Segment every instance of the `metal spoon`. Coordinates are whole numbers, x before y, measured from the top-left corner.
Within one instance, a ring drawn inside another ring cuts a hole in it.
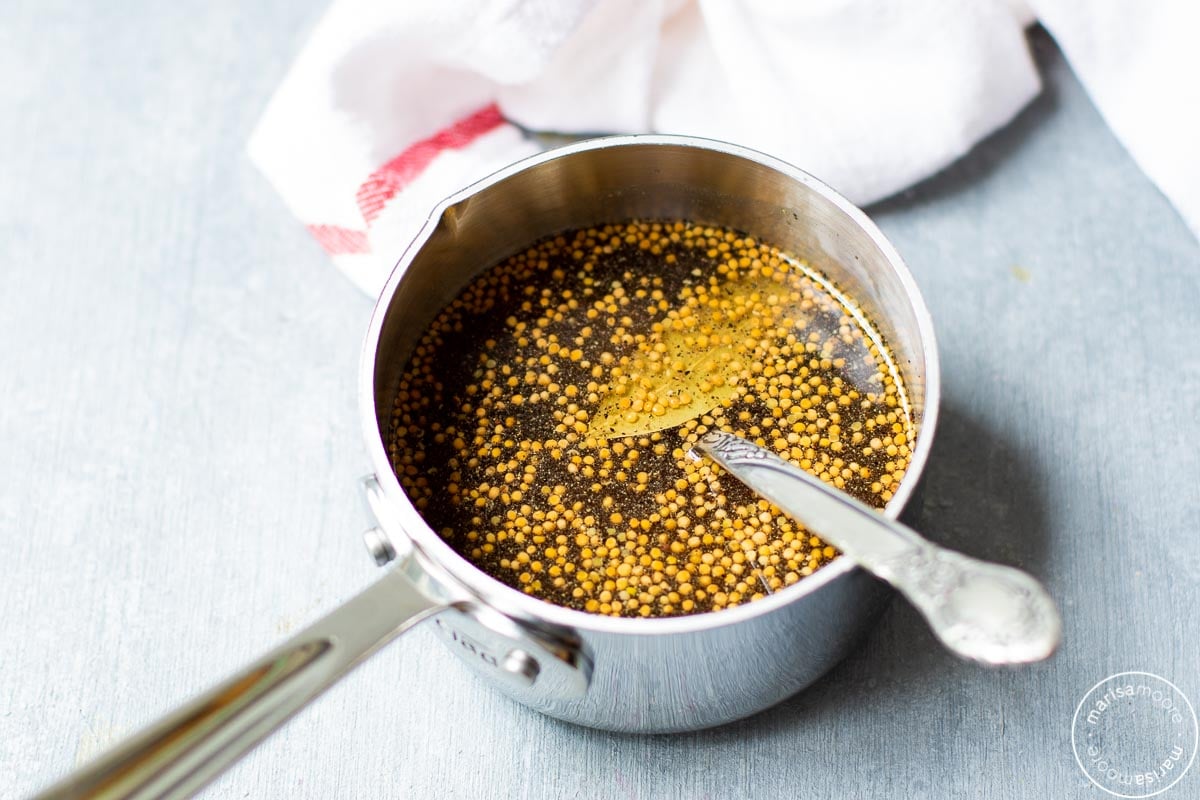
[[[937,637],[958,656],[992,665],[1017,664],[1042,660],[1052,654],[1061,639],[1061,622],[1056,607],[1044,588],[1029,574],[1013,568],[977,560],[933,544],[909,528],[882,515],[878,511],[829,486],[770,451],[740,437],[722,432],[709,432],[701,437],[696,446],[747,486],[841,550],[848,557],[901,592],[925,617]]]

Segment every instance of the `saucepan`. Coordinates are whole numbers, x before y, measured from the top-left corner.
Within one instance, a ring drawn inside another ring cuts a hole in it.
[[[398,483],[385,445],[396,386],[410,353],[435,315],[478,272],[539,238],[568,229],[634,218],[688,219],[746,231],[806,260],[855,300],[888,341],[907,388],[919,431],[907,472],[882,513],[895,520],[913,501],[933,442],[939,402],[939,366],[932,322],[909,270],[875,225],[848,201],[803,171],[752,150],[719,142],[672,136],[626,136],[582,142],[529,158],[483,180],[441,203],[398,263],[377,302],[366,337],[360,368],[361,414],[373,474],[363,483],[376,524],[364,535],[370,552],[386,572],[373,585],[239,673],[47,791],[45,797],[175,797],[195,791],[367,656],[419,622],[432,626],[446,645],[480,677],[526,706],[567,721],[610,731],[670,733],[720,725],[769,707],[812,683],[845,656],[876,620],[892,590],[842,556],[809,576],[758,601],[711,613],[665,618],[612,618],[569,609],[532,598],[489,577],[464,560],[424,520]]]

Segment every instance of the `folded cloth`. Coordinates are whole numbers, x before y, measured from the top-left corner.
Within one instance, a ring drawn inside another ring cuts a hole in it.
[[[1200,28],[1200,4],[1192,0],[968,0],[802,0],[439,0],[435,3],[335,0],[267,108],[249,143],[251,157],[342,270],[365,291],[375,292],[438,200],[540,147],[525,131],[580,133],[656,131],[717,138],[755,148],[799,165],[862,205],[885,197],[944,167],[1012,118],[1041,88],[1023,31],[1037,19],[1050,30],[1119,139],[1200,235],[1200,50],[1191,40]]]

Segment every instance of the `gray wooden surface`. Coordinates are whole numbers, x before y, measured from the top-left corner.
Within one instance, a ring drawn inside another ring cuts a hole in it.
[[[322,8],[323,0],[112,4],[9,0],[0,16],[0,593],[0,796],[22,796],[217,679],[374,577],[357,535],[365,524],[354,480],[365,469],[353,394],[356,358],[370,303],[335,272],[242,154],[247,133]],[[1200,246],[1113,139],[1052,46],[1037,36],[1047,91],[1013,124],[950,170],[872,211],[909,261],[932,308],[942,343],[947,401],[922,516],[926,533],[971,553],[1016,563],[1042,576],[1063,605],[1065,644],[1052,663],[1000,673],[958,663],[939,649],[912,610],[896,603],[866,644],[813,689],[766,713],[723,729],[672,737],[615,736],[575,728],[528,712],[478,685],[422,630],[385,651],[211,787],[208,798],[509,797],[543,798],[760,797],[1101,797],[1078,770],[1068,745],[1072,710],[1091,684],[1120,669],[1158,672],[1200,701],[1200,548],[1197,544]],[[1200,797],[1200,768],[1164,797]]]

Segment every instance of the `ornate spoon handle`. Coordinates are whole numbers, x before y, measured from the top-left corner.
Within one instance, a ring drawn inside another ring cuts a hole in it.
[[[789,516],[815,531],[861,566],[894,586],[922,613],[939,639],[952,651],[962,657],[993,665],[1027,663],[1044,659],[1054,651],[1061,637],[1061,623],[1056,607],[1044,588],[1031,576],[1020,570],[975,559],[933,544],[908,527],[890,519],[750,441],[722,432],[706,433],[696,447]]]

